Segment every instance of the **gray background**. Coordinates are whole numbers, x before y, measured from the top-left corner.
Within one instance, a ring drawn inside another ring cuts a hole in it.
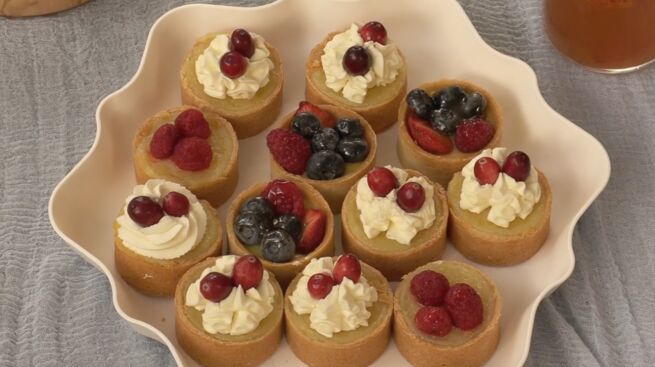
[[[171,366],[175,365],[165,346],[136,334],[114,311],[107,278],[70,250],[50,227],[46,206],[53,187],[91,147],[95,132],[94,110],[101,98],[125,84],[137,69],[149,27],[161,14],[185,1],[163,0],[93,0],[89,4],[62,14],[24,20],[0,19],[0,214],[0,366],[64,365],[71,366]],[[579,222],[572,240],[578,263],[570,279],[541,304],[537,313],[528,366],[655,366],[655,293],[652,279],[655,274],[654,230],[655,226],[655,66],[630,75],[606,76],[586,71],[555,54],[543,32],[541,18],[541,0],[461,0],[462,5],[485,40],[500,51],[527,61],[536,71],[544,97],[555,109],[598,138],[609,152],[614,169],[608,186]],[[255,5],[265,1],[216,1],[216,3]]]

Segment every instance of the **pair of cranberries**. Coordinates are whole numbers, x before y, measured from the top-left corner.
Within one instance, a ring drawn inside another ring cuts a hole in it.
[[[204,277],[200,283],[200,292],[204,298],[212,302],[217,303],[228,297],[234,287],[241,286],[244,291],[257,286],[260,282],[263,276],[263,267],[260,261],[253,255],[247,255],[239,258],[233,267],[232,278],[218,272],[211,272]]]
[[[249,32],[243,29],[235,29],[230,36],[229,45],[230,51],[224,54],[219,61],[219,66],[222,73],[230,79],[234,79],[238,78],[244,74],[247,67],[248,61],[247,61],[254,53],[254,42]]]
[[[367,73],[370,68],[371,61],[368,53],[364,47],[357,45],[349,48],[344,55],[342,62],[344,68],[350,75],[363,75]],[[371,41],[386,45],[387,37],[387,33],[385,27],[380,23],[376,21],[371,21],[359,28],[358,33],[364,42]]]
[[[310,296],[315,299],[323,299],[329,294],[335,284],[340,284],[344,278],[348,278],[357,284],[361,276],[361,265],[357,257],[352,254],[345,254],[340,257],[335,264],[331,274],[325,273],[318,273],[311,276],[308,281],[307,286]]]
[[[398,189],[397,193],[396,203],[406,212],[411,213],[419,211],[425,201],[425,193],[423,187],[419,184],[415,182],[407,182]],[[394,174],[388,169],[384,167],[376,167],[367,174],[367,182],[372,192],[379,197],[385,197],[394,189],[398,188],[399,184]]]
[[[531,166],[530,159],[526,153],[519,151],[514,151],[508,155],[503,164],[502,169],[496,160],[490,157],[483,157],[477,160],[474,166],[474,175],[480,184],[494,184],[500,175],[501,171],[513,178],[518,182],[525,181],[529,175]]]
[[[143,227],[148,227],[159,222],[165,214],[177,217],[185,215],[189,212],[190,203],[186,196],[173,190],[164,196],[161,205],[156,201],[149,197],[145,196],[138,196],[134,198],[128,203],[127,212],[129,217],[136,223]]]

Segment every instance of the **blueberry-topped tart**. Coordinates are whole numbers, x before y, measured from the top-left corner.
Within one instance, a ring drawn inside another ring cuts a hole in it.
[[[350,187],[374,165],[377,148],[376,135],[366,120],[357,113],[337,106],[323,105],[318,106],[302,100],[296,110],[280,119],[267,136],[267,144],[271,157],[271,176],[275,178],[288,178],[308,183],[321,193],[334,213],[339,213],[344,198]]]
[[[227,32],[211,33],[197,39],[184,61],[180,72],[181,96],[183,103],[194,106],[210,116],[219,115],[227,119],[233,126],[239,139],[252,136],[262,131],[274,121],[281,109],[283,76],[281,59],[276,49],[261,36],[253,32],[240,28]]]
[[[396,122],[398,107],[404,96],[406,89],[406,66],[402,53],[392,41],[382,23],[375,21],[371,21],[362,25],[353,23],[347,29],[331,33],[312,49],[306,63],[305,78],[306,85],[305,94],[307,100],[316,104],[330,104],[349,109],[362,115],[371,125],[374,131],[382,132]]]
[[[503,124],[500,107],[491,94],[473,83],[457,80],[442,80],[424,84],[412,90],[407,94],[405,102],[401,103],[398,115],[399,120],[397,148],[400,162],[404,167],[418,170],[445,187],[455,172],[459,171],[468,161],[483,149],[497,146],[500,142]]]
[[[311,186],[303,182],[279,179],[272,181],[253,185],[237,196],[228,209],[226,223],[229,252],[238,255],[254,254],[261,260],[265,268],[273,273],[284,288],[299,271],[313,258],[321,256],[331,256],[334,252],[334,243],[333,239],[334,223],[333,217],[328,205],[319,193]]]

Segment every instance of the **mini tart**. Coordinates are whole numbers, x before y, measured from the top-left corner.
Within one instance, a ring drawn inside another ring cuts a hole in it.
[[[234,231],[233,224],[241,206],[249,199],[260,195],[267,183],[260,183],[252,185],[237,196],[229,206],[226,221],[226,228],[229,253],[242,256],[252,254],[258,257],[264,268],[274,274],[284,290],[294,277],[303,270],[306,265],[314,258],[334,255],[334,220],[328,205],[319,192],[306,183],[295,180],[288,180],[294,182],[303,194],[305,209],[316,209],[326,213],[326,225],[324,238],[312,252],[305,255],[297,253],[291,261],[283,263],[277,263],[266,260],[261,255],[259,245],[246,246],[239,240]]]
[[[448,219],[448,208],[445,190],[440,185],[427,181],[434,186],[435,220],[432,226],[417,233],[408,246],[388,238],[382,233],[370,240],[365,234],[356,203],[357,183],[350,189],[344,201],[341,215],[342,243],[344,251],[354,253],[363,261],[375,267],[390,281],[399,281],[403,275],[415,268],[428,262],[440,259],[445,249],[446,231]],[[422,176],[418,171],[406,170],[410,177]]]
[[[342,96],[341,92],[335,92],[325,85],[325,76],[322,66],[321,58],[325,46],[335,35],[343,31],[328,33],[326,38],[312,49],[305,67],[305,99],[314,104],[331,104],[349,109],[360,114],[368,121],[375,132],[379,133],[385,130],[395,123],[397,119],[398,107],[404,99],[406,91],[406,84],[407,72],[405,63],[401,67],[395,80],[390,84],[369,89],[362,104],[355,103]],[[400,56],[404,58],[399,49]]]
[[[150,142],[155,131],[161,126],[168,123],[174,123],[176,117],[183,111],[195,108],[190,106],[180,106],[160,112],[144,121],[138,130],[133,140],[133,161],[137,183],[141,184],[152,178],[159,178],[179,183],[194,193],[198,198],[209,201],[214,207],[218,207],[230,197],[236,187],[238,179],[238,166],[237,162],[238,142],[236,135],[230,124],[223,117],[202,113],[210,126],[211,134],[207,140],[212,149],[213,155],[210,167],[200,171],[188,171],[180,169],[169,159],[158,159],[153,157],[149,150]]]
[[[368,310],[372,313],[368,321],[369,325],[360,327],[354,330],[335,333],[332,338],[327,338],[310,328],[309,315],[300,315],[296,313],[289,298],[295,289],[302,273],[297,275],[286,290],[284,311],[285,315],[285,330],[287,341],[295,355],[304,363],[310,366],[322,367],[343,366],[367,366],[374,362],[386,349],[391,333],[391,321],[393,305],[393,296],[387,281],[381,273],[374,268],[360,261],[362,273],[370,285],[376,288],[378,295],[378,299]]]
[[[207,217],[207,225],[203,238],[192,250],[179,258],[163,260],[143,256],[126,247],[118,235],[119,224],[115,220],[113,225],[114,241],[114,258],[117,271],[128,284],[140,292],[147,295],[168,297],[173,296],[178,281],[187,270],[199,262],[210,256],[215,256],[221,252],[223,240],[223,231],[215,209],[206,201],[201,201]]]
[[[473,158],[481,152],[464,153],[459,151],[454,147],[452,152],[442,155],[434,154],[426,151],[419,146],[409,134],[406,123],[407,111],[407,103],[402,102],[398,112],[398,126],[397,153],[402,166],[420,171],[434,181],[446,187],[454,174],[459,171]],[[496,133],[484,149],[499,146],[503,127],[502,115],[500,106],[492,95],[481,87],[470,82],[461,80],[440,80],[436,82],[427,83],[417,86],[431,94],[440,89],[454,85],[459,86],[468,93],[476,91],[483,95],[488,103],[483,118],[494,127]]]
[[[224,99],[215,98],[205,94],[203,85],[197,80],[195,65],[197,59],[205,50],[217,35],[222,33],[214,32],[203,36],[197,40],[183,62],[180,73],[181,98],[183,103],[195,106],[211,118],[215,116],[222,116],[231,123],[239,139],[243,139],[257,134],[267,128],[279,114],[282,105],[283,85],[283,79],[282,62],[279,54],[275,48],[267,42],[264,43],[270,52],[270,58],[274,65],[269,76],[269,82],[263,87],[250,99],[235,99],[228,96]]]
[[[489,209],[477,214],[461,208],[459,204],[463,177],[460,172],[455,175],[448,186],[447,194],[450,216],[448,227],[448,237],[460,253],[475,262],[486,265],[499,266],[506,266],[520,263],[532,257],[541,247],[548,236],[552,201],[552,193],[548,181],[544,175],[538,171],[539,181],[541,188],[541,198],[535,205],[532,211],[526,219],[517,218],[511,222],[508,228],[502,228],[486,220]]]
[[[422,266],[403,277],[395,291],[394,304],[394,340],[399,351],[413,366],[420,367],[438,366],[443,367],[477,367],[483,365],[492,355],[496,349],[500,335],[501,300],[496,286],[484,273],[473,267],[460,262],[452,261],[437,261]],[[424,270],[431,270],[441,273],[448,279],[450,284],[465,283],[475,289],[482,299],[483,307],[483,322],[472,330],[464,331],[453,326],[451,332],[444,337],[431,336],[420,331],[415,324],[415,314],[422,307],[410,292],[410,282],[415,275]]]
[[[200,277],[203,270],[213,265],[216,261],[216,257],[205,260],[189,269],[180,280],[175,291],[175,324],[176,336],[179,343],[189,356],[203,366],[252,366],[260,364],[270,357],[277,349],[282,335],[283,295],[280,287],[274,276],[268,277],[275,290],[275,298],[272,311],[252,332],[237,336],[207,333],[202,326],[201,312],[185,305],[185,297],[188,287]]]
[[[288,172],[281,166],[277,162],[269,152],[271,176],[273,178],[282,178],[305,182],[314,187],[326,200],[334,214],[338,214],[341,210],[342,204],[345,197],[351,187],[356,184],[359,179],[372,169],[375,164],[377,148],[377,142],[376,135],[368,121],[359,114],[344,108],[330,105],[319,105],[318,107],[330,113],[336,118],[348,117],[358,119],[364,129],[364,137],[368,143],[369,147],[369,153],[365,160],[360,162],[346,163],[344,176],[331,180],[315,180],[303,175],[296,175]],[[274,124],[274,128],[280,128],[289,129],[292,120],[295,114],[295,111],[288,114]]]

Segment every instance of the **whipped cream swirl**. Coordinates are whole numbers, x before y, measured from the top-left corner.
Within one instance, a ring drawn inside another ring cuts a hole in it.
[[[513,220],[519,217],[523,219],[527,218],[541,197],[541,189],[536,169],[531,165],[530,172],[525,182],[518,182],[508,175],[501,172],[493,185],[489,184],[481,185],[476,178],[474,172],[474,165],[480,157],[492,157],[502,167],[504,161],[509,153],[506,148],[502,148],[485,149],[462,169],[463,182],[460,197],[460,207],[477,214],[490,207],[486,220],[500,227],[507,228]]]
[[[159,179],[152,179],[141,185],[136,185],[131,196],[127,197],[122,214],[117,218],[118,228],[118,236],[126,247],[140,255],[161,260],[166,260],[181,257],[193,249],[203,238],[207,223],[207,215],[202,205],[193,193],[184,187],[176,183]],[[134,197],[145,196],[161,203],[163,197],[171,191],[177,192],[186,196],[190,204],[189,213],[179,217],[164,215],[157,224],[146,227],[142,227],[130,218],[127,212],[127,206]]]
[[[335,264],[331,257],[324,257],[318,259],[314,259],[305,267],[295,289],[290,297],[294,310],[298,315],[309,314],[311,328],[326,337],[330,338],[337,332],[354,330],[362,326],[368,326],[368,320],[372,314],[366,309],[379,299],[375,287],[369,285],[363,274],[357,283],[353,283],[350,279],[346,278],[339,284],[334,286],[328,295],[324,298],[319,300],[312,298],[308,291],[307,282],[312,275],[319,273],[326,273],[331,274]]]
[[[423,187],[425,194],[425,201],[420,209],[413,213],[408,213],[398,206],[396,200],[397,196],[396,189],[389,192],[386,197],[378,197],[371,190],[368,184],[366,176],[362,177],[357,184],[356,205],[359,211],[363,229],[367,237],[371,239],[384,232],[386,237],[407,246],[419,231],[429,228],[433,223],[436,217],[434,198],[434,187],[423,177],[412,177],[408,179],[407,171],[390,166],[385,166],[394,174],[400,186],[407,182],[415,182]]]
[[[359,26],[353,23],[348,30],[337,34],[325,45],[321,61],[326,80],[326,86],[336,92],[341,92],[344,97],[352,102],[360,104],[364,101],[368,89],[379,86],[384,86],[393,82],[396,78],[404,62],[395,44],[388,43],[384,45],[371,41],[364,42],[358,32]],[[344,68],[342,64],[344,55],[349,48],[356,45],[364,47],[369,55],[371,67],[365,75],[351,75]]]
[[[268,271],[264,270],[262,279],[257,287],[250,288],[246,291],[240,286],[234,287],[228,297],[217,303],[206,300],[200,292],[200,281],[211,272],[218,272],[231,277],[234,266],[239,257],[231,254],[217,258],[213,266],[206,268],[202,273],[198,280],[191,284],[187,290],[185,300],[185,305],[202,312],[202,322],[204,330],[211,334],[238,335],[246,334],[256,329],[262,320],[266,318],[273,310],[275,290],[271,283]]]
[[[250,32],[254,45],[254,53],[248,60],[245,73],[236,79],[231,79],[223,74],[220,69],[219,62],[222,56],[229,51],[229,35],[223,34],[217,35],[211,43],[197,59],[195,64],[196,78],[202,84],[207,95],[220,99],[224,99],[228,96],[235,99],[251,99],[259,89],[267,85],[269,81],[269,75],[274,66],[270,58],[270,52],[266,46],[263,38],[255,33]]]

